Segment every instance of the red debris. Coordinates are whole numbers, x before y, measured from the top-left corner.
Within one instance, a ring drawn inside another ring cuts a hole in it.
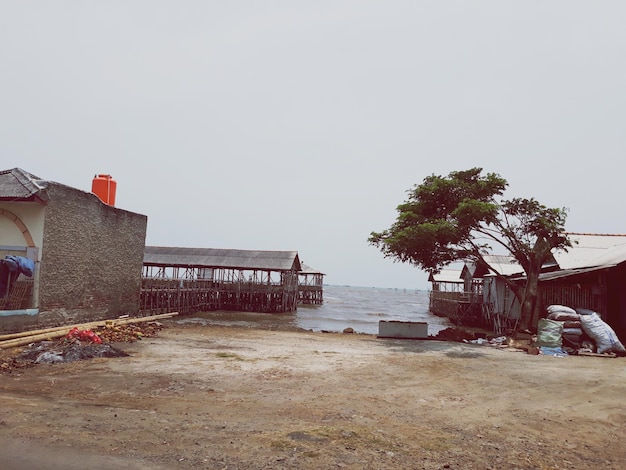
[[[89,342],[97,344],[102,344],[101,338],[91,330],[82,330],[77,327],[70,330],[66,336],[66,338],[71,339],[78,339],[81,341]]]

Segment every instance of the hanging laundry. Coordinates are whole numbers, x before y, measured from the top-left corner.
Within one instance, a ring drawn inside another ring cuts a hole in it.
[[[19,272],[23,274],[28,277],[32,277],[35,269],[34,261],[29,258],[24,257],[20,256],[10,255],[6,255],[4,261],[8,267],[10,271],[15,272]]]

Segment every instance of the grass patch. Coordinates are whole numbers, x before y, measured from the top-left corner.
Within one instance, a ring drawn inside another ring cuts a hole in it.
[[[235,353],[225,352],[219,352],[215,354],[215,356],[221,358],[228,358],[241,361],[244,361],[244,358]]]
[[[275,440],[271,441],[270,446],[275,449],[284,450],[291,450],[295,447],[294,446],[293,442],[284,440]]]
[[[362,445],[371,447],[376,446],[381,447],[385,447],[389,445],[388,441],[372,434],[367,431],[357,430],[353,428],[348,429],[344,428],[340,429],[330,426],[326,426],[302,431],[290,432],[288,436],[291,440],[317,442],[330,441],[336,441],[348,444]]]

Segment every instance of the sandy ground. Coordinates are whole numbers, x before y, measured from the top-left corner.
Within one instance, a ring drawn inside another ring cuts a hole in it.
[[[34,367],[0,376],[0,460],[2,469],[333,469],[338,468],[357,469],[626,469],[626,358],[536,356],[485,346],[450,342],[378,339],[374,336],[285,331],[211,326],[171,325],[154,338],[118,345],[131,356]]]

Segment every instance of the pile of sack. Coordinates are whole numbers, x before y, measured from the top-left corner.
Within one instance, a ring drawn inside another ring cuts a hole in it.
[[[626,349],[620,341],[612,328],[594,311],[580,308],[572,308],[561,305],[551,305],[546,308],[547,316],[538,321],[537,342],[540,349],[545,348],[565,348],[575,351],[583,350],[600,354],[609,353],[614,353],[618,355],[626,355]]]

